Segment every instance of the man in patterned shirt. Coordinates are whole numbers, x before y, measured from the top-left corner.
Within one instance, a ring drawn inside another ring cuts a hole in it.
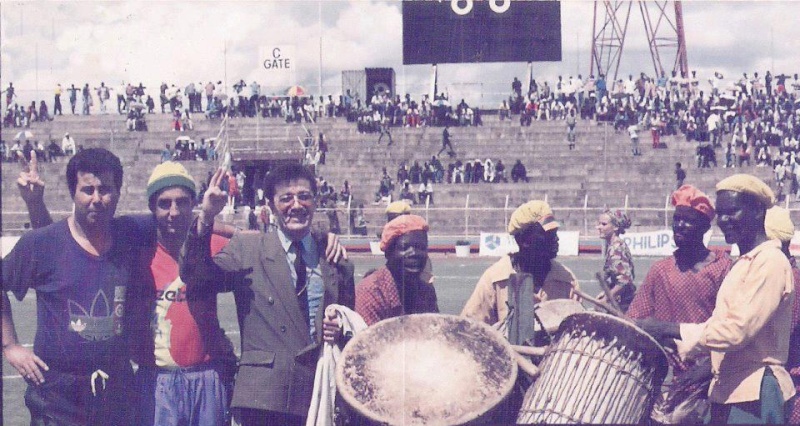
[[[386,256],[386,265],[363,279],[356,287],[355,300],[355,309],[364,319],[367,324],[371,325],[381,320],[407,314],[435,312],[439,311],[434,287],[429,283],[421,279],[427,260],[428,239],[427,234],[429,228],[427,223],[420,215],[402,214],[385,225],[381,237],[380,245]]]
[[[722,251],[714,251],[707,249],[702,237],[710,228],[715,212],[713,204],[705,194],[691,185],[684,185],[672,194],[671,201],[675,209],[672,226],[675,244],[677,249],[672,256],[657,262],[651,267],[645,279],[638,289],[627,311],[627,316],[633,319],[642,319],[652,317],[663,321],[700,323],[708,319],[714,307],[718,289],[732,264],[732,260]]]
[[[674,238],[677,249],[672,256],[657,262],[651,267],[645,279],[638,289],[627,311],[627,317],[638,320],[652,318],[663,321],[701,323],[709,318],[714,308],[718,290],[732,263],[732,259],[722,250],[708,250],[703,239],[704,235],[710,228],[715,212],[712,202],[704,193],[691,185],[683,185],[671,195],[671,201],[675,209],[672,226]],[[686,390],[699,385],[710,376],[710,368],[706,356],[700,363],[681,363],[677,358],[671,358],[674,378],[666,396],[666,402],[659,411],[666,415],[671,415],[673,406],[684,399],[679,395],[687,395]],[[693,369],[699,374],[689,374]]]

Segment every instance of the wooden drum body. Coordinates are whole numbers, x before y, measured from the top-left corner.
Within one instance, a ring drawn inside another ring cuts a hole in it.
[[[357,335],[348,343],[337,366],[336,379],[338,392],[350,407],[373,422],[396,425],[426,424],[430,425],[463,424],[479,418],[501,402],[511,391],[517,377],[517,368],[512,347],[499,332],[484,324],[456,316],[439,314],[415,314],[388,319],[375,324]]]
[[[607,314],[585,312],[571,315],[562,323],[540,366],[541,376],[527,391],[517,419],[517,423],[584,423],[604,424],[639,423],[648,418],[656,396],[668,370],[667,357],[660,345],[648,335],[630,323]]]

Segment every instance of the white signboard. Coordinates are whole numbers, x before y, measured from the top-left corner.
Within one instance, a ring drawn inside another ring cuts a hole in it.
[[[672,230],[662,230],[658,231],[633,233],[626,233],[620,236],[628,246],[633,256],[671,256],[677,248],[674,242]],[[704,241],[707,246],[711,237],[711,230],[704,235]]]
[[[274,45],[270,46],[262,46],[259,50],[259,67],[269,79],[269,85],[278,84],[290,85],[295,84],[295,78],[297,67],[297,59],[296,50],[294,45]]]
[[[493,256],[498,257],[509,253],[518,251],[518,247],[513,237],[507,233],[480,233],[479,256]],[[579,232],[575,231],[558,231],[559,243],[559,247],[558,256],[574,256],[578,255]]]

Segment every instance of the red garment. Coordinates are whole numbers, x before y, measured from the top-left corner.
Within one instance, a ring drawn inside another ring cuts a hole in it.
[[[715,306],[717,292],[725,276],[733,264],[733,260],[723,251],[711,251],[699,270],[680,271],[674,255],[653,264],[643,282],[638,289],[626,314],[629,318],[638,319],[652,317],[664,321],[686,323],[701,323],[706,321],[711,315]]]
[[[235,197],[239,195],[239,191],[238,184],[235,177],[236,176],[230,175],[228,177],[228,189],[229,195]]]
[[[413,313],[439,313],[435,290],[432,285],[425,284],[417,287],[416,293],[412,298],[412,306],[408,309],[404,309],[397,286],[388,268],[384,266],[363,279],[356,287],[355,299],[355,309],[364,319],[368,326],[385,319]]]
[[[219,325],[217,314],[216,294],[187,298],[186,285],[180,278],[178,262],[159,244],[155,255],[151,263],[151,269],[155,283],[156,291],[151,327],[155,344],[155,362],[157,366],[174,367],[188,367],[198,365],[223,356],[232,349]],[[229,241],[225,238],[212,234],[211,243],[211,254],[219,252]]]

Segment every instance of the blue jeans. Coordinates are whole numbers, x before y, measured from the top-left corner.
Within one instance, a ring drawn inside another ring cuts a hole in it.
[[[221,426],[230,424],[230,417],[228,412],[232,382],[226,379],[226,375],[221,367],[205,364],[201,367],[169,369],[154,367],[141,367],[136,374],[136,388],[139,396],[138,417],[137,425],[172,426]]]
[[[767,366],[762,379],[759,400],[747,402],[730,404],[721,404],[711,403],[711,424],[783,424],[785,417],[783,396],[779,385],[770,368]]]

